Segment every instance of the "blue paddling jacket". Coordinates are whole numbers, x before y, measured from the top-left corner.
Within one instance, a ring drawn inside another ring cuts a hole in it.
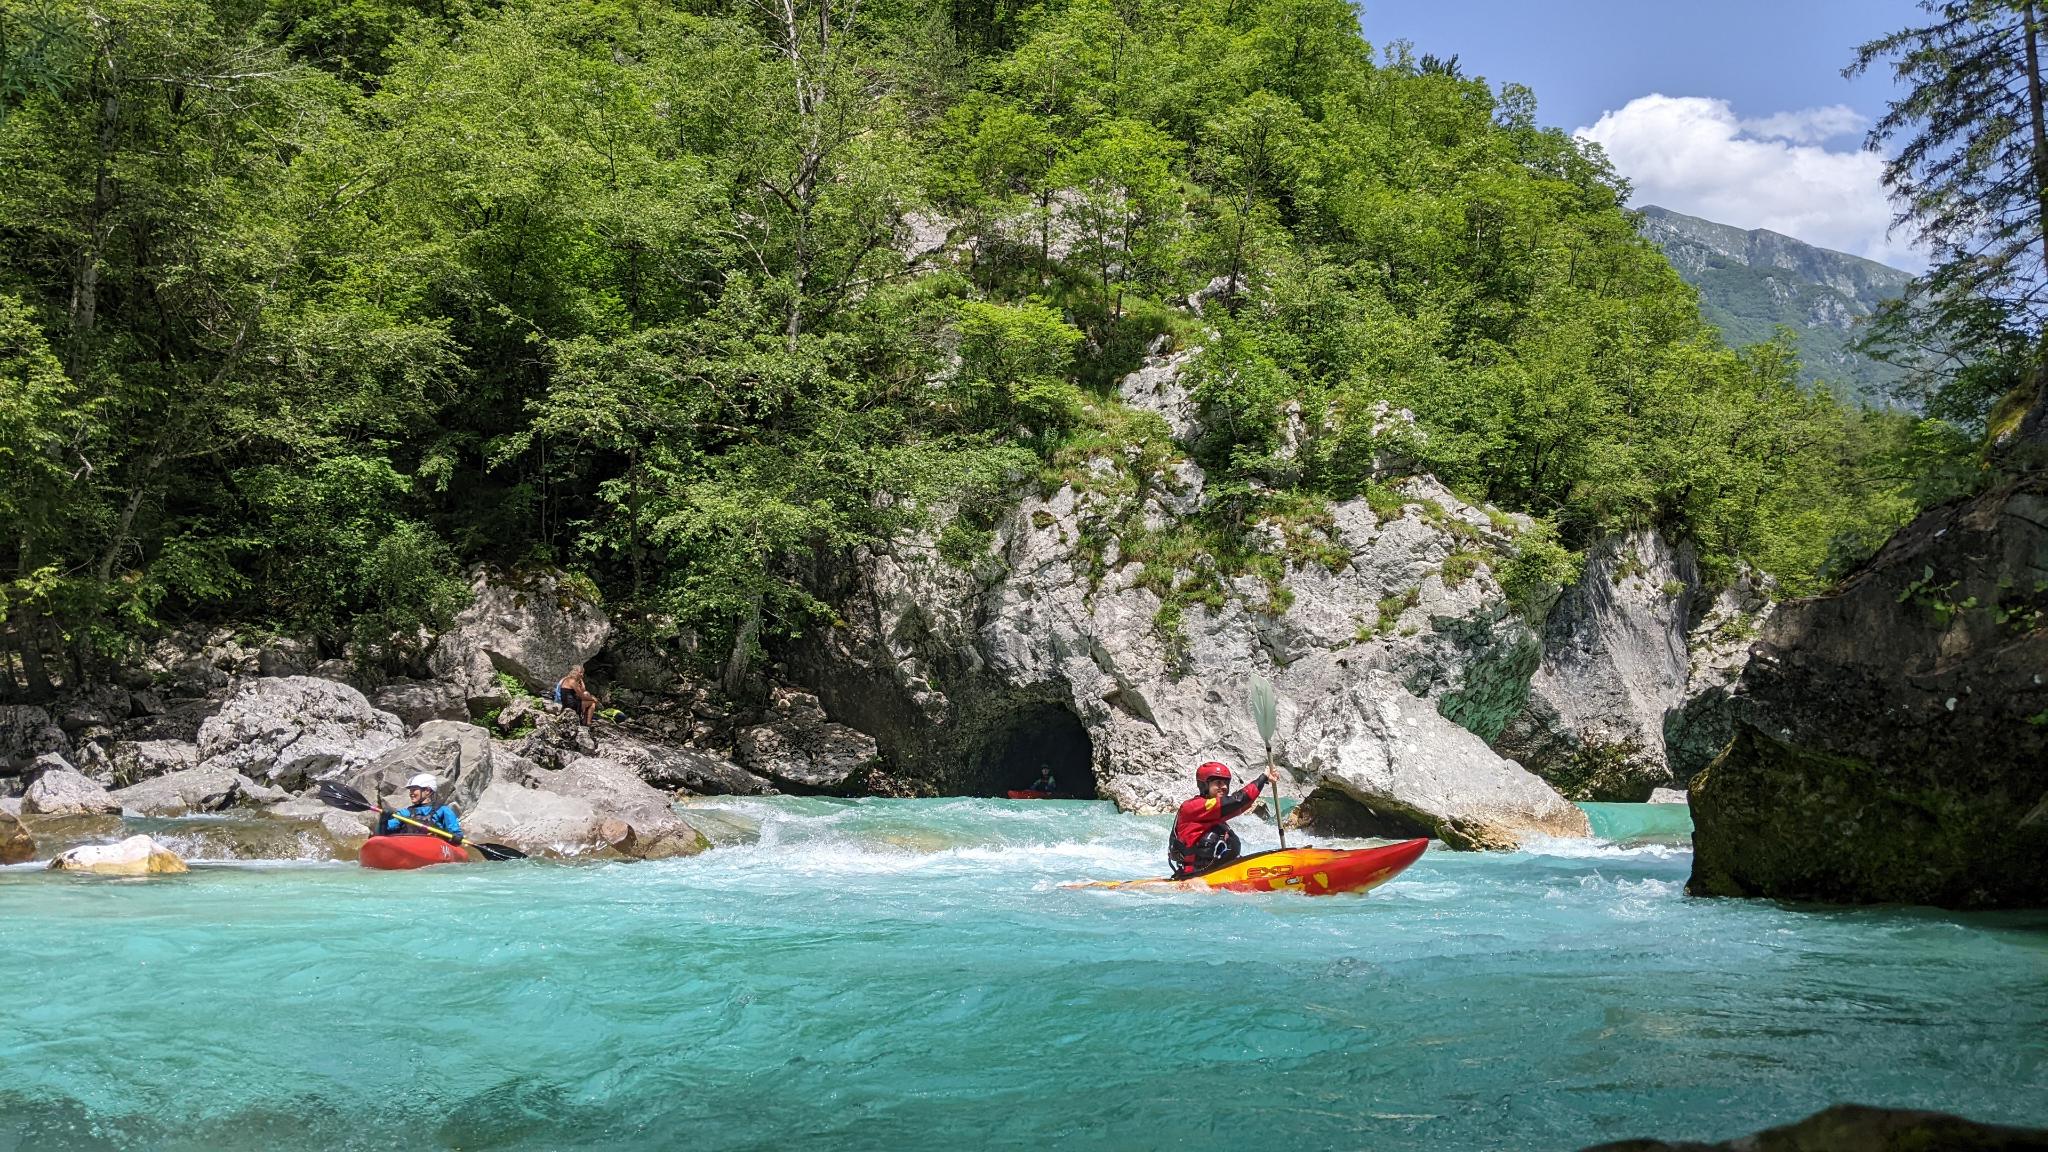
[[[460,820],[453,807],[448,805],[423,804],[394,810],[394,814],[437,827],[450,834],[459,837],[461,833]],[[380,822],[378,832],[385,835],[415,834],[426,835],[422,830],[391,817],[387,817]]]

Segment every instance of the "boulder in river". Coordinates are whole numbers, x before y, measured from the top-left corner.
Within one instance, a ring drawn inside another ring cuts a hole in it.
[[[53,859],[48,867],[55,870],[106,876],[141,876],[187,872],[188,868],[181,858],[146,835],[136,835],[114,844],[81,846],[65,851]]]
[[[504,842],[526,851],[571,856],[611,850],[633,858],[656,859],[697,854],[709,846],[703,836],[672,808],[669,797],[643,782],[631,769],[600,758],[584,756],[557,770],[538,770],[530,776],[531,787],[495,780],[463,818],[466,833],[476,840]]]
[[[2048,473],[2036,472],[2006,481],[1983,494],[1923,513],[1837,588],[1782,605],[1766,626],[1740,684],[1742,723],[1730,747],[1694,783],[1689,797],[1696,828],[1691,893],[1855,902],[1901,902],[1973,908],[2048,904],[2048,687]]]
[[[258,807],[278,803],[290,798],[290,793],[217,764],[207,764],[150,778],[110,793],[111,798],[121,812],[144,817],[177,817],[195,813],[214,812],[233,807]]]
[[[847,725],[830,721],[815,694],[778,686],[773,692],[765,721],[740,733],[738,741],[739,761],[754,775],[806,791],[838,791],[851,786],[862,772],[880,758],[876,739]]]
[[[465,835],[474,840],[503,842],[528,853],[567,856],[581,855],[607,847],[602,835],[602,819],[589,800],[500,780],[485,790],[472,809],[463,816]]]
[[[480,569],[474,574],[472,603],[458,615],[452,628],[438,639],[428,661],[436,677],[456,685],[473,715],[505,704],[511,696],[496,678],[500,672],[515,678],[529,693],[544,693],[573,666],[588,662],[602,650],[611,628],[607,615],[594,603],[588,583],[555,571],[532,571],[493,576]]]
[[[309,676],[256,679],[245,684],[199,729],[198,750],[204,766],[225,768],[290,789],[302,788],[312,780],[342,775],[364,767],[402,743],[405,729],[396,716],[373,708],[361,692],[345,684]]]
[[[17,864],[32,860],[37,852],[34,838],[16,815],[10,812],[0,811],[0,865]]]
[[[514,754],[495,749],[485,728],[463,721],[433,720],[421,725],[405,743],[344,777],[344,782],[371,798],[404,799],[406,781],[419,773],[433,774],[441,783],[440,798],[461,808],[473,804],[493,780],[497,760],[525,762]]]
[[[1321,822],[1352,835],[1402,836],[1419,833],[1435,836],[1453,848],[1512,850],[1524,835],[1587,836],[1591,830],[1584,813],[1539,779],[1495,754],[1479,737],[1444,718],[1433,707],[1380,673],[1341,686],[1325,696],[1300,703],[1308,714],[1289,726],[1296,732],[1314,732],[1316,742],[1304,745],[1289,738],[1287,763],[1321,782],[1301,811],[1301,822],[1312,827]]]
[[[2048,1129],[2010,1127],[1986,1124],[1942,1113],[1840,1104],[1802,1120],[1721,1143],[1633,1139],[1599,1145],[1584,1152],[2048,1152]]]
[[[73,769],[62,767],[43,771],[23,795],[23,814],[55,816],[86,815],[118,812],[121,806],[102,786]]]

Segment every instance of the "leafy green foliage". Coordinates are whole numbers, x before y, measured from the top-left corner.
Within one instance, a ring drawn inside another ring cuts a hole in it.
[[[833,616],[823,566],[906,528],[938,529],[948,558],[978,564],[997,517],[1032,479],[1116,497],[1079,543],[1142,567],[1169,637],[1238,575],[1259,576],[1284,612],[1288,566],[1344,563],[1325,506],[1361,494],[1384,519],[1403,514],[1391,478],[1427,468],[1470,495],[1541,518],[1501,577],[1531,603],[1572,571],[1572,549],[1617,526],[1658,521],[1696,536],[1709,568],[1759,562],[1795,586],[1866,550],[1923,495],[1889,470],[1919,442],[1909,424],[1876,426],[1797,390],[1782,346],[1730,353],[1701,325],[1693,297],[1622,213],[1623,189],[1598,152],[1536,122],[1533,98],[1397,52],[1378,58],[1342,0],[850,6],[819,0],[782,6],[275,0],[255,10],[210,0],[0,0],[0,231],[0,501],[7,644],[32,693],[74,674],[162,618],[216,613],[309,630],[388,668],[417,662],[420,640],[460,607],[462,565],[548,563],[584,572],[613,606],[690,628],[735,685],[771,639]],[[1114,383],[1152,352],[1192,348],[1206,501],[1200,514],[1148,526],[1142,509],[1181,461],[1161,421],[1120,405]]]

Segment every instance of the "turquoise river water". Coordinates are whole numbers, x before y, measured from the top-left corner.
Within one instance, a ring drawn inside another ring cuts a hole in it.
[[[386,874],[338,864],[231,865],[149,882],[95,881],[0,869],[0,1149],[610,1148],[1565,1149],[1635,1135],[1723,1139],[1844,1101],[1953,1110],[1982,1120],[2048,1124],[2048,915],[1818,909],[1684,897],[1689,852],[1667,812],[1596,811],[1607,840],[1557,842],[1512,855],[1431,854],[1371,896],[1327,898],[1063,890],[1062,881],[1157,874],[1165,824],[1090,802],[770,800],[724,801],[694,811],[720,838],[754,837],[690,860],[651,864],[487,864]]]

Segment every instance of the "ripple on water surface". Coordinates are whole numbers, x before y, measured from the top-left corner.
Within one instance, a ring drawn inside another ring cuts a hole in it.
[[[1886,910],[1806,910],[1682,896],[1690,855],[1680,846],[1559,842],[1513,856],[1433,853],[1370,898],[1063,891],[1061,881],[1155,873],[1166,826],[1091,803],[781,799],[720,802],[720,818],[755,842],[662,864],[481,866],[384,875],[351,867],[211,868],[153,883],[99,882],[0,870],[0,957],[15,992],[0,1011],[0,1148],[608,1147],[957,1149],[963,1146],[1564,1149],[1633,1134],[1723,1138],[1843,1100],[1957,1110],[1981,1119],[2048,1124],[2048,918]]]

